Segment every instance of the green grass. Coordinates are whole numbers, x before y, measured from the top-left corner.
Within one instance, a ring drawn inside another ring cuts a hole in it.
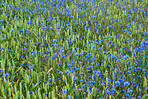
[[[148,4],[147,0],[135,0],[116,1],[118,0],[109,1],[105,0],[92,2],[93,0],[88,1],[84,0],[81,2],[78,0],[71,1],[65,0],[61,1],[55,0],[46,3],[47,0],[16,0],[4,0],[0,2],[0,82],[0,98],[5,99],[28,99],[65,99],[68,97],[74,99],[79,99],[83,98],[88,99],[95,99],[99,98],[108,99],[119,99],[124,98],[129,99],[140,98],[144,99],[148,98],[148,64],[147,66],[148,58],[147,50],[148,51],[148,11]],[[119,86],[117,83],[119,81]]]

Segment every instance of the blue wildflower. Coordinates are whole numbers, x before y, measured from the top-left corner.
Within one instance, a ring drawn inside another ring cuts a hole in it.
[[[1,91],[1,92],[5,92],[5,89],[4,89],[2,90]]]
[[[126,97],[129,97],[129,94],[126,94]]]
[[[102,47],[99,47],[98,49],[99,51],[102,50]]]
[[[133,91],[134,90],[129,90],[129,93],[132,93]]]
[[[11,32],[15,31],[13,30],[15,29],[11,29]]]
[[[1,72],[4,70],[0,69],[0,73]]]
[[[124,86],[129,86],[131,84],[128,82],[124,82]]]
[[[139,96],[136,98],[140,99],[143,97]]]
[[[59,74],[62,74],[62,71],[59,71]]]
[[[97,47],[94,45],[92,45],[93,50],[95,48]]]
[[[5,74],[6,77],[10,76],[8,75],[10,74]]]
[[[130,56],[127,55],[122,58],[126,59]]]
[[[32,68],[33,70],[33,66],[29,66],[30,71]]]
[[[63,89],[65,90],[62,90],[62,93],[67,93],[67,89]]]
[[[20,95],[19,94],[18,99],[20,99]]]
[[[4,47],[1,47],[1,49],[4,49]]]
[[[125,93],[125,90],[122,90],[123,93]]]
[[[120,81],[115,81],[115,85],[118,86],[121,84]]]
[[[109,94],[111,92],[108,90],[104,92],[108,93],[106,94]]]
[[[73,53],[75,53],[77,51],[73,49],[72,52]]]
[[[9,49],[9,52],[11,52],[11,49]]]
[[[114,25],[109,25],[109,28],[112,28],[113,26]]]
[[[127,70],[127,74],[130,74],[132,72],[128,71]]]
[[[12,80],[11,84],[13,85],[14,83]]]
[[[2,38],[2,40],[5,40],[5,38]]]
[[[56,42],[57,40],[58,39],[53,39],[53,42]]]
[[[85,88],[85,84],[84,85],[83,83],[82,88]]]
[[[83,82],[83,79],[81,79],[80,82]]]
[[[119,81],[122,82],[123,82],[123,79],[120,78]]]
[[[114,92],[110,92],[111,95],[114,95]]]
[[[30,94],[34,93],[32,92],[34,91],[30,91]]]
[[[53,78],[49,78],[48,81],[51,81],[52,79]]]

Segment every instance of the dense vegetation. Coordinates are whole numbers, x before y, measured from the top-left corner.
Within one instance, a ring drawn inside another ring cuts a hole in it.
[[[84,99],[123,99],[121,98],[130,99],[148,99],[148,55],[148,4],[147,0],[0,0],[0,99]]]

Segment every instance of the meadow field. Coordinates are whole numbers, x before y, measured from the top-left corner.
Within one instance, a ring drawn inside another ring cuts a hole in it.
[[[0,0],[0,99],[148,99],[148,24],[148,0]]]

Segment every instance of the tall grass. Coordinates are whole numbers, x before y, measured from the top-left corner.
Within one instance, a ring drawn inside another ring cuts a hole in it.
[[[119,99],[123,98],[130,99],[148,99],[148,64],[147,66],[148,58],[148,4],[147,0],[101,0],[103,1],[95,0],[2,0],[0,3],[0,81],[0,98],[5,99],[59,99],[101,99]]]

